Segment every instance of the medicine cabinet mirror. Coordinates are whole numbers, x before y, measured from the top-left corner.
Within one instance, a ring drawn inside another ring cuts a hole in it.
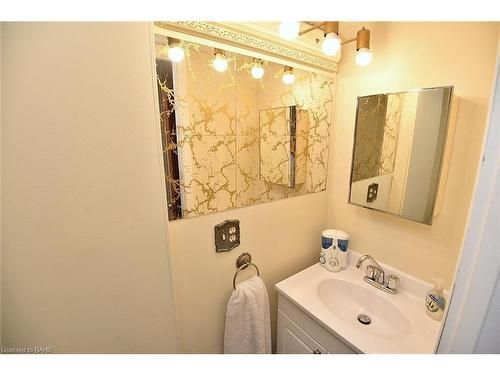
[[[192,217],[321,191],[326,188],[328,163],[329,135],[333,107],[334,75],[293,68],[293,82],[282,80],[285,65],[257,59],[265,74],[257,80],[251,73],[256,61],[253,57],[231,52],[223,51],[229,65],[223,72],[214,69],[214,47],[181,39],[180,44],[184,51],[184,59],[177,63],[168,59],[168,39],[156,35],[156,65],[163,152],[169,215],[170,220]]]
[[[293,188],[306,182],[306,156],[308,137],[308,123],[309,115],[308,111],[298,109],[297,106],[290,106],[278,108],[261,110],[259,122],[260,128],[259,138],[260,142],[259,156],[260,158],[260,179],[269,183]]]
[[[446,142],[453,87],[440,87],[411,91],[358,97],[350,186],[349,203],[394,214],[407,219],[431,225],[434,214]]]

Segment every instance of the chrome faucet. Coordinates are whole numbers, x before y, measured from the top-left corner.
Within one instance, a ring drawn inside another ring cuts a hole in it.
[[[368,255],[362,255],[358,260],[355,266],[359,269],[365,260],[370,260],[372,264],[367,266],[366,270],[366,274],[363,279],[368,283],[373,286],[390,294],[396,294],[399,283],[399,278],[395,275],[391,274],[386,277],[383,269],[375,260],[372,256]]]

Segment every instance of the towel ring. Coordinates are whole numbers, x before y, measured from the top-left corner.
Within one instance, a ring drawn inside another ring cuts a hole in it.
[[[244,269],[251,265],[255,268],[257,272],[257,276],[261,276],[258,268],[257,265],[251,262],[252,259],[250,253],[243,253],[237,258],[236,262],[236,266],[237,270],[234,275],[233,280],[233,289],[236,289],[236,279],[239,272]]]

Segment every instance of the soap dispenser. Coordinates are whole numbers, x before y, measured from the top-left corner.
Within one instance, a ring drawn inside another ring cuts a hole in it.
[[[427,292],[425,304],[426,308],[426,312],[428,316],[435,320],[441,320],[445,309],[446,303],[443,291],[442,283],[442,279],[438,278],[432,278],[435,282],[434,287]]]

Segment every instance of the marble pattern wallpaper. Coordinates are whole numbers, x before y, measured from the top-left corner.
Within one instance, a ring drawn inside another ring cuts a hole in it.
[[[358,98],[358,105],[352,179],[353,182],[379,176],[393,173],[397,147],[401,109],[402,93],[377,95]]]
[[[229,62],[228,70],[220,74],[212,67],[213,49],[203,45],[182,41],[186,58],[180,63],[172,64],[173,84],[168,84],[164,77],[158,76],[158,85],[161,92],[160,103],[163,151],[178,162],[178,179],[165,162],[167,190],[176,197],[169,198],[169,204],[181,205],[181,216],[168,214],[170,220],[196,216],[324,190],[326,186],[330,128],[332,117],[335,77],[295,69],[295,83],[286,86],[281,79],[284,66],[264,61],[265,74],[262,79],[256,80],[250,74],[253,58],[226,52]],[[295,141],[295,184],[290,187],[290,168],[273,168],[278,164],[269,160],[284,157],[283,150],[290,149],[282,137],[282,150],[270,148],[263,151],[262,134],[269,140],[271,127],[276,134],[286,135],[289,143]],[[262,111],[297,105],[297,127],[295,139],[286,134],[289,125],[284,113],[266,123],[259,115]],[[157,66],[166,58],[166,47],[157,45]],[[172,123],[172,115],[175,120],[175,126],[167,125]]]
[[[404,93],[388,94],[387,97],[387,104],[385,117],[385,121],[380,158],[380,164],[378,174],[381,175],[385,175],[393,173],[394,169],[397,149],[399,132],[400,128],[401,108],[402,100]]]
[[[280,185],[292,187],[293,185],[294,162],[292,154],[292,120],[290,116],[290,107],[281,107],[281,108],[261,110],[259,119],[260,129],[259,137],[260,141],[259,157],[260,161],[260,176],[261,180]]]

